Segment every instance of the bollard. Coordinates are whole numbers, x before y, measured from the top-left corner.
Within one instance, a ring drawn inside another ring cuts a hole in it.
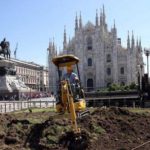
[[[19,111],[19,102],[17,102],[17,108]]]
[[[45,103],[46,107],[45,105],[46,109],[48,106],[48,101],[46,101]]]
[[[9,111],[11,111],[11,104],[9,102]]]
[[[33,107],[33,103],[30,99],[30,107]]]
[[[5,114],[6,112],[6,101],[5,103]]]
[[[41,107],[41,98],[40,100],[40,109]]]
[[[13,111],[15,111],[15,102],[13,102]]]
[[[21,101],[21,111],[22,109],[22,99]]]
[[[53,108],[55,108],[54,103],[54,98],[52,102],[53,104]]]
[[[53,108],[55,108],[55,104],[54,97],[52,101],[53,105]]]
[[[27,106],[29,109],[29,100],[27,100]]]
[[[34,100],[33,105],[34,109],[36,106],[36,102]]]
[[[26,106],[24,101],[24,103],[24,109]]]

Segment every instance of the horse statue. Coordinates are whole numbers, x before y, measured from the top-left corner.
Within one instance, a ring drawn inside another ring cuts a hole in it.
[[[6,41],[5,37],[2,42],[0,44],[0,56],[2,53],[4,57],[8,59],[10,59],[10,54],[11,52],[9,46],[10,48],[10,43],[7,41]]]

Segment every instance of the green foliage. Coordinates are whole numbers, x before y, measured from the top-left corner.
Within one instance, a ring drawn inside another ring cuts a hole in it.
[[[124,88],[124,90],[129,91],[130,89],[128,85],[127,84]]]
[[[117,84],[112,84],[108,87],[108,91],[115,91],[120,90],[120,86]]]
[[[133,81],[129,86],[130,89],[137,89],[137,86]]]
[[[125,85],[119,84],[112,83],[114,84],[109,85],[109,87],[101,89],[98,89],[97,92],[106,92],[110,91],[108,92],[113,91],[125,91],[136,90],[137,89],[137,85],[133,82],[129,85]]]

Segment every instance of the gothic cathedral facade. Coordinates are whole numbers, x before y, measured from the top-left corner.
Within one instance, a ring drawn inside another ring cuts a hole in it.
[[[125,49],[121,44],[121,38],[118,38],[117,33],[117,29],[115,26],[115,21],[113,26],[109,31],[107,26],[106,21],[104,6],[100,14],[100,17],[98,17],[98,13],[96,11],[95,24],[94,24],[89,21],[84,25],[82,23],[81,13],[78,19],[76,15],[75,22],[75,33],[74,37],[67,42],[66,33],[66,29],[64,29],[63,50],[58,54],[55,44],[50,42],[48,48],[49,56],[48,54],[49,66],[49,82],[50,90],[56,91],[55,90],[57,79],[57,74],[55,66],[52,63],[52,58],[58,55],[67,54],[73,54],[80,59],[79,68],[81,81],[84,88],[88,88],[97,89],[103,88],[113,83],[120,84],[131,84],[132,82],[137,83],[138,81],[138,75],[142,76],[144,74],[143,63],[143,55],[141,43],[141,39],[135,41],[134,36],[132,31],[131,39],[128,31],[127,42],[127,46]]]

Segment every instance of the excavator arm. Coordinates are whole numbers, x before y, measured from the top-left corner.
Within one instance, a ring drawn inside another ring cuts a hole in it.
[[[68,144],[63,144],[68,146],[68,150],[82,150],[86,148],[88,143],[85,135],[81,133],[81,131],[79,127],[78,128],[77,119],[77,110],[79,110],[78,108],[81,108],[82,105],[79,107],[79,103],[78,105],[74,105],[79,102],[75,102],[74,97],[73,91],[71,86],[68,80],[66,80],[61,82],[61,95],[62,101],[61,99],[63,110],[69,112],[72,125],[72,131],[68,132],[61,138],[61,142],[59,143],[70,143]]]

